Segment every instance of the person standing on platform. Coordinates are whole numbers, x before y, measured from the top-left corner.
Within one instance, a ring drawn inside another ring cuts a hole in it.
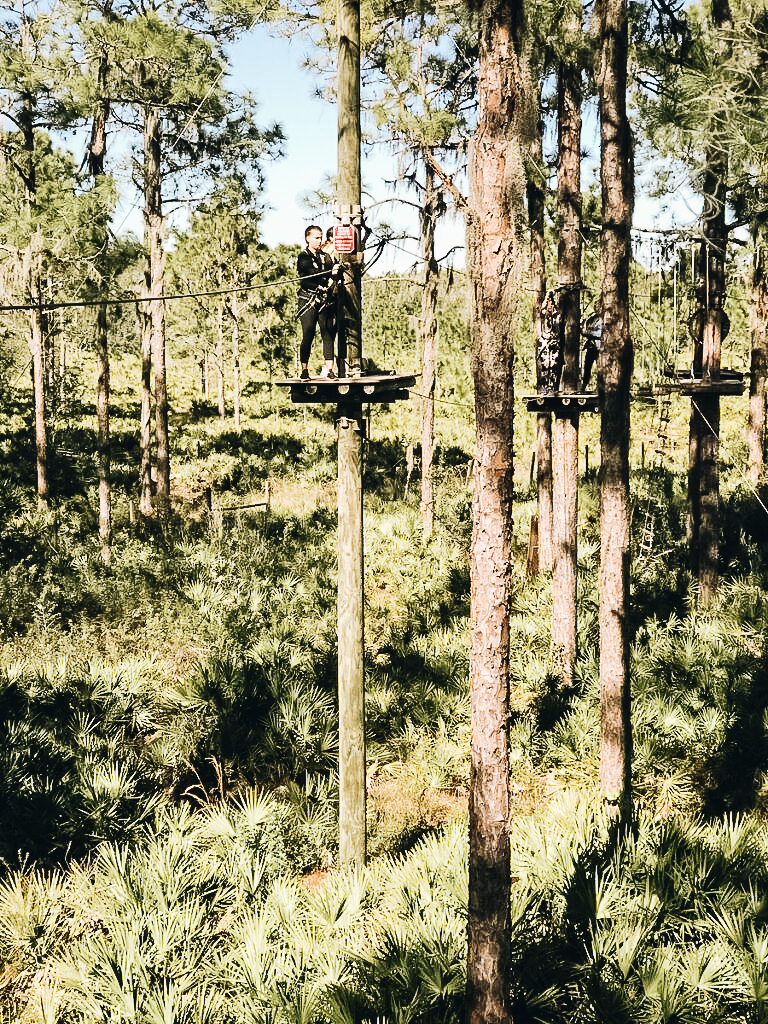
[[[329,293],[329,303],[331,314],[329,326],[334,342],[338,336],[338,327],[341,316],[340,300],[342,291],[341,287],[343,271],[334,245],[334,229],[331,227],[326,230],[325,241],[322,246],[322,251],[333,260],[332,283]]]
[[[584,363],[581,390],[585,392],[590,382],[593,367],[599,355],[602,336],[602,316],[600,312],[596,312],[587,318],[582,329],[582,334],[585,339],[584,350]]]
[[[305,231],[306,248],[299,254],[297,261],[297,274],[299,278],[298,303],[298,318],[301,324],[302,336],[300,351],[301,380],[309,379],[308,365],[316,329],[319,324],[323,347],[324,366],[320,376],[324,378],[335,379],[334,362],[335,315],[335,261],[322,249],[323,237],[321,227],[311,224]]]
[[[327,229],[326,234],[325,241],[322,246],[323,251],[334,261],[334,263],[338,262],[333,237],[334,230],[332,227]]]

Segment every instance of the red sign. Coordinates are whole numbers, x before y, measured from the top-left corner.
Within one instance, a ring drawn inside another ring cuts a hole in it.
[[[335,251],[340,254],[345,254],[354,253],[356,248],[355,241],[355,229],[353,225],[336,225],[333,229],[333,239]]]

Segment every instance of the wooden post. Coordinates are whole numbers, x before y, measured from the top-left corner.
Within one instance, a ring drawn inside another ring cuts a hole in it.
[[[358,401],[340,403],[337,412],[338,462],[338,648],[339,720],[339,805],[340,859],[343,864],[366,863],[366,773],[364,696],[362,443],[363,435],[362,404]],[[342,223],[356,224],[357,252],[340,257],[344,267],[344,305],[340,336],[339,373],[343,376],[360,376],[362,363],[361,310],[362,226],[360,152],[360,0],[340,0],[338,10],[338,216]]]
[[[360,0],[340,0],[337,19],[338,37],[338,78],[337,82],[338,102],[338,199],[336,213],[341,222],[355,225],[357,240],[357,253],[339,255],[344,268],[343,316],[339,326],[340,344],[339,373],[343,376],[359,376],[361,372],[362,351],[361,340],[361,274],[363,255],[360,152],[361,146],[360,111]]]
[[[539,571],[539,519],[538,515],[533,515],[530,524],[529,543],[527,557],[526,576],[531,577],[537,575]]]
[[[339,724],[339,817],[341,862],[364,864],[366,856],[366,817],[364,708],[363,534],[361,455],[362,447],[362,410],[360,406],[340,406],[338,424],[338,533],[339,555],[338,590],[338,648]]]

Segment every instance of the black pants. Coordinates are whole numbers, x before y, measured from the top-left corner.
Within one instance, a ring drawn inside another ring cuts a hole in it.
[[[327,305],[318,310],[316,304],[308,297],[303,297],[300,293],[299,298],[299,307],[302,311],[299,316],[302,332],[302,340],[300,350],[300,361],[302,365],[308,364],[316,328],[319,324],[323,347],[323,360],[332,362],[334,358],[334,344],[336,329],[335,304]]]

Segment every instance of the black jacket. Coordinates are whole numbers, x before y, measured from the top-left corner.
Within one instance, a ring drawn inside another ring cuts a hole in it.
[[[299,295],[308,296],[314,293],[319,288],[327,288],[331,280],[331,274],[334,264],[333,259],[321,249],[313,255],[308,248],[300,253],[297,259],[297,272],[299,279]]]

